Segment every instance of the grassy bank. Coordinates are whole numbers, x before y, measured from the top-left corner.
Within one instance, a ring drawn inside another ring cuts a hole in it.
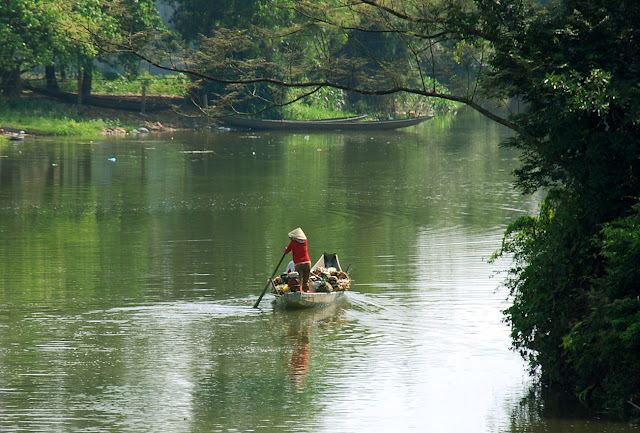
[[[114,127],[127,127],[118,119],[107,119],[97,118],[83,114],[74,106],[38,98],[28,98],[6,99],[0,98],[0,127],[12,130],[24,130],[28,133],[40,135],[77,136],[99,136],[105,128]]]

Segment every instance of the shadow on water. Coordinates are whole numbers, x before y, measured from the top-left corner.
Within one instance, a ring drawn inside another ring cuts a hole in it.
[[[640,431],[640,425],[621,422],[610,417],[605,414],[595,414],[586,407],[579,404],[573,396],[558,390],[549,390],[537,382],[532,384],[525,396],[517,404],[508,403],[511,412],[508,433],[535,433],[558,432],[593,433],[625,433],[633,431]]]

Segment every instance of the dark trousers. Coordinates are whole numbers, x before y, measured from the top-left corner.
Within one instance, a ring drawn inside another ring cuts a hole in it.
[[[310,261],[303,263],[295,264],[295,269],[299,274],[302,280],[302,289],[309,292],[309,287],[308,283],[310,275],[311,265]]]

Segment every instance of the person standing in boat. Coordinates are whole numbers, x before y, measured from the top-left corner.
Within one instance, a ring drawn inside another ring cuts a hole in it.
[[[308,282],[310,277],[311,261],[308,251],[308,243],[306,235],[300,227],[299,227],[288,233],[288,236],[291,240],[289,244],[285,250],[285,254],[291,252],[293,257],[293,261],[295,265],[295,269],[299,274],[302,279],[302,290],[309,291],[309,287]]]

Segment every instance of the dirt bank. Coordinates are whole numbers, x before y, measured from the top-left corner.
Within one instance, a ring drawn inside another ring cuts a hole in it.
[[[145,113],[107,108],[87,106],[81,106],[77,112],[84,118],[109,120],[116,119],[123,125],[129,125],[134,128],[144,127],[156,131],[171,130],[198,129],[206,127],[211,123],[205,116],[200,115],[194,110],[185,109],[185,107],[177,107],[170,109]],[[108,128],[106,134],[113,133]]]

